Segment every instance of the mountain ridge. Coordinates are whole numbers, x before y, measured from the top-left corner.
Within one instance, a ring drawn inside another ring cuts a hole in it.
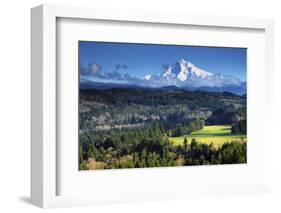
[[[212,76],[213,74],[209,72],[203,70],[197,67],[193,64],[190,62],[186,61],[183,59],[182,59],[178,61],[171,66],[166,69],[162,75],[162,77],[166,77],[164,78],[170,77],[175,78],[175,77],[181,81],[184,81],[188,79],[189,77],[194,76],[198,77],[205,78],[208,76]]]
[[[147,74],[139,78],[133,77],[127,73],[123,74],[116,71],[111,72],[107,72],[101,69],[92,71],[88,70],[91,75],[85,76],[80,76],[80,84],[85,84],[85,78],[89,84],[89,81],[96,82],[112,83],[112,84],[116,83],[120,85],[125,85],[144,87],[156,88],[160,88],[168,86],[173,86],[190,90],[199,90],[221,92],[229,92],[241,95],[246,93],[246,82],[233,77],[217,73],[212,73],[204,70],[198,67],[192,63],[181,58],[180,60],[171,65],[165,67],[164,71],[158,75],[151,74]],[[90,67],[96,68],[99,66],[92,65]]]

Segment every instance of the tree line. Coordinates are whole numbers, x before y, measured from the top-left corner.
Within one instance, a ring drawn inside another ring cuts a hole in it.
[[[220,164],[244,163],[247,161],[246,156],[246,143],[241,144],[236,142],[225,143],[220,148],[214,148],[213,144],[204,144],[198,143],[194,138],[190,142],[185,138],[182,145],[174,146],[169,140],[164,129],[156,126],[142,130],[130,131],[120,134],[111,134],[103,139],[99,138],[94,138],[89,135],[85,137],[85,135],[81,138],[79,157],[81,170],[94,169],[105,169],[128,168],[162,167],[171,166],[203,165]]]

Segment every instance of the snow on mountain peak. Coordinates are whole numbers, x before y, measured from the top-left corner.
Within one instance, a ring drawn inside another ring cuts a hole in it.
[[[238,79],[231,76],[226,75],[218,73],[211,73],[199,68],[192,63],[186,60],[182,59],[171,65],[165,65],[165,69],[162,74],[147,74],[141,78],[137,77],[133,77],[129,74],[125,73],[121,73],[116,70],[112,71],[107,71],[102,68],[100,64],[90,64],[88,69],[81,67],[81,73],[86,78],[80,78],[81,83],[86,79],[88,80],[89,78],[93,81],[98,81],[107,83],[111,82],[123,84],[129,84],[136,85],[144,87],[151,87],[155,88],[171,86],[175,86],[181,88],[190,88],[197,89],[195,88],[204,89],[209,88],[210,90],[233,91],[237,93],[242,94],[246,93],[246,82],[243,82]]]
[[[183,82],[190,78],[199,78],[203,79],[209,76],[212,76],[213,74],[209,72],[203,70],[197,67],[193,64],[183,59],[180,60],[167,68],[162,75],[162,76],[168,80],[175,79],[175,78]]]

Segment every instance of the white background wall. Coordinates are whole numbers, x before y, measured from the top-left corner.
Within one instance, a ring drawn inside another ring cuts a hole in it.
[[[0,113],[0,182],[0,212],[36,212],[41,210],[29,204],[30,154],[30,65],[30,8],[43,3],[68,4],[86,6],[93,6],[160,11],[184,12],[194,14],[209,14],[239,16],[264,17],[274,18],[275,22],[275,82],[276,86],[275,95],[276,99],[275,108],[281,109],[280,99],[281,77],[280,72],[281,64],[279,60],[281,53],[281,15],[279,1],[269,0],[247,0],[214,0],[210,1],[196,0],[175,0],[169,1],[143,0],[139,1],[127,0],[82,0],[78,1],[70,0],[44,1],[32,0],[2,0],[0,8],[0,24],[1,28],[0,35],[0,92],[1,96]],[[273,126],[276,136],[276,141],[271,141],[274,145],[275,190],[273,194],[268,195],[214,198],[204,198],[179,201],[115,205],[48,210],[54,212],[76,212],[80,211],[103,212],[174,212],[178,211],[187,212],[275,212],[281,211],[281,183],[281,171],[279,151],[281,147],[281,141],[277,134],[281,130],[280,119],[280,111],[276,110],[276,117]]]

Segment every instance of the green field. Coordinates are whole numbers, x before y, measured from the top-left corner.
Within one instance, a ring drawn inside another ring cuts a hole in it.
[[[243,143],[246,142],[246,135],[235,135],[231,134],[231,126],[221,125],[220,126],[216,125],[217,126],[204,126],[203,130],[195,131],[193,132],[189,135],[178,137],[170,137],[169,139],[173,144],[178,145],[183,143],[184,139],[185,138],[189,139],[188,140],[189,145],[193,137],[194,138],[195,138],[197,142],[201,143],[205,143],[208,144],[213,143],[214,147],[218,147],[222,145],[223,143],[230,142],[234,141]]]

